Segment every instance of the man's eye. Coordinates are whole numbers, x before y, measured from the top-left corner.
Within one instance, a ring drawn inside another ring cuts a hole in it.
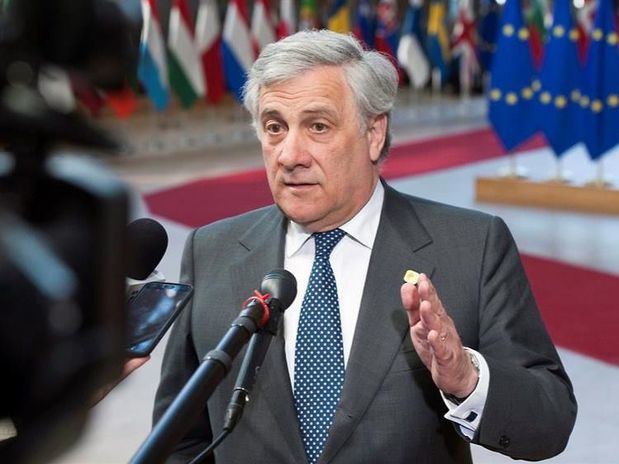
[[[328,128],[328,127],[326,124],[322,123],[313,123],[311,127],[314,132],[321,133],[325,132]]]
[[[272,123],[267,123],[265,127],[266,131],[270,134],[278,134],[282,131],[282,127],[280,123],[270,122]]]

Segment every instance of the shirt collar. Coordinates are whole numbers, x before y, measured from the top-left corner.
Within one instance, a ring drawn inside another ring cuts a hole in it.
[[[372,195],[368,201],[358,213],[347,222],[339,227],[346,232],[348,236],[367,248],[372,249],[379,225],[381,212],[384,198],[384,188],[381,182],[378,181]],[[312,233],[306,231],[301,225],[289,220],[286,236],[286,246],[285,251],[286,257],[290,257],[298,253],[312,235]]]

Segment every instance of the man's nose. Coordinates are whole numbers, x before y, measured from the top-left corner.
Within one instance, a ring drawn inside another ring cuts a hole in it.
[[[311,157],[308,150],[307,142],[299,130],[291,129],[286,135],[285,139],[281,142],[280,149],[278,156],[278,160],[279,164],[287,169],[293,169],[299,166],[308,167],[311,162]]]

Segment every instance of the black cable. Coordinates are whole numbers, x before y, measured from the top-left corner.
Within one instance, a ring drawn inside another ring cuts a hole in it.
[[[217,438],[205,449],[191,461],[190,460],[189,464],[198,464],[204,461],[204,459],[210,455],[213,451],[225,438],[230,432],[229,430],[223,430]]]

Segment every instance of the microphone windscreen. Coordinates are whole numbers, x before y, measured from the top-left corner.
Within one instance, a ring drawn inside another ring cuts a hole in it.
[[[154,271],[164,255],[168,245],[168,236],[163,226],[158,222],[150,218],[140,218],[130,223],[127,227],[127,237],[129,249],[129,262],[127,276],[136,280],[144,280]]]
[[[296,279],[292,273],[284,269],[277,269],[271,271],[267,274],[264,277],[261,284],[261,293],[269,293],[272,297],[277,299],[281,304],[283,310],[287,309],[294,300],[297,293],[297,284]]]

